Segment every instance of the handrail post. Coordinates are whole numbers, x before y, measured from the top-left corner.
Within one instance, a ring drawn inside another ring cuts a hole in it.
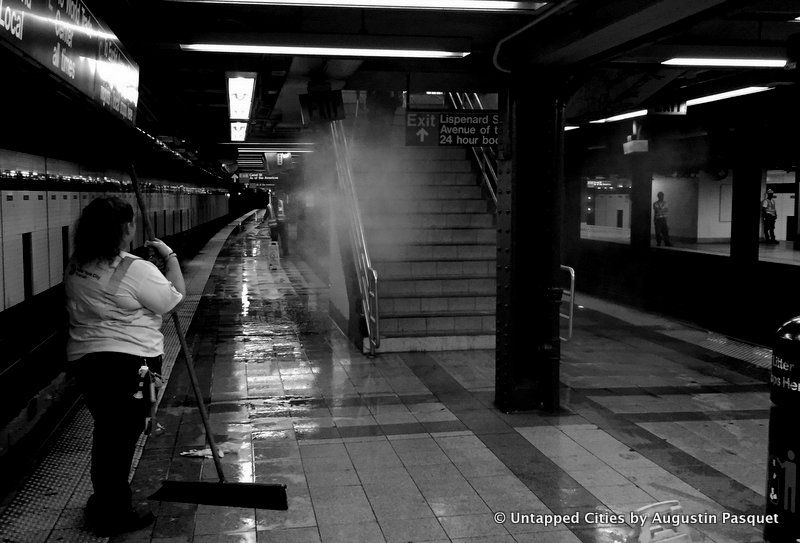
[[[560,311],[559,312],[560,317],[567,319],[568,325],[567,337],[559,337],[563,341],[568,341],[572,338],[573,334],[574,309],[575,289],[575,270],[569,266],[561,265],[560,269],[568,273],[570,278],[569,293],[569,299],[568,312],[565,314]]]

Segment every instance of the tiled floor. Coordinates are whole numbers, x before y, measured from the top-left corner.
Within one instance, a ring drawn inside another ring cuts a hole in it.
[[[278,271],[269,271],[265,254],[266,234],[257,230],[231,240],[219,256],[189,334],[218,442],[225,448],[224,466],[230,480],[286,483],[290,506],[286,512],[171,503],[154,504],[158,518],[154,526],[114,541],[192,542],[405,542],[412,541],[531,542],[636,542],[635,529],[627,524],[582,517],[587,513],[628,513],[643,505],[677,499],[686,513],[762,513],[768,403],[764,370],[665,335],[659,325],[637,327],[595,311],[579,310],[574,341],[564,346],[562,372],[564,409],[554,416],[541,413],[504,414],[493,408],[494,353],[489,351],[390,354],[369,360],[352,348],[327,318],[327,289],[301,260],[286,259]],[[165,479],[213,481],[216,477],[211,460],[181,456],[181,452],[204,446],[203,432],[181,364],[176,366],[162,405],[161,421],[169,431],[148,441],[133,483],[137,496],[143,500]],[[715,543],[760,541],[760,527],[708,522],[687,527],[693,541]],[[516,513],[574,515],[581,517],[550,525],[540,522],[514,522]],[[498,512],[506,515],[505,522],[495,522]]]

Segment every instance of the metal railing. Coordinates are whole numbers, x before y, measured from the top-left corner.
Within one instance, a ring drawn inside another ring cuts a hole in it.
[[[497,170],[497,158],[495,152],[491,147],[475,146],[470,147],[473,158],[481,174],[483,183],[495,206],[497,205],[497,183],[498,179]],[[477,93],[469,93],[449,92],[447,93],[451,103],[456,110],[473,110],[473,109],[484,110],[483,105]]]
[[[561,319],[567,319],[567,333],[566,337],[562,336],[559,338],[563,341],[568,341],[572,338],[573,332],[575,289],[575,270],[570,267],[562,265],[560,269],[569,275],[569,287],[562,293],[561,307],[566,303],[567,305],[566,314],[561,308],[559,313]]]
[[[358,200],[353,179],[349,147],[341,119],[330,122],[333,147],[336,164],[338,181],[340,192],[344,197],[343,202],[348,214],[348,219],[360,296],[360,305],[366,325],[370,355],[374,356],[380,345],[380,333],[378,300],[378,278],[377,271],[372,267],[365,238]]]

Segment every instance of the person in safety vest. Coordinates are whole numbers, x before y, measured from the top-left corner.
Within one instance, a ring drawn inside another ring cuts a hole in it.
[[[270,237],[272,241],[278,241],[279,234],[278,229],[278,225],[274,202],[276,201],[275,197],[274,199],[271,191],[269,194],[269,202],[267,206],[267,223],[270,233]]]
[[[765,243],[770,244],[777,244],[774,231],[777,214],[774,197],[774,193],[772,189],[768,189],[766,193],[766,197],[762,202],[761,206]]]
[[[670,247],[672,245],[670,241],[667,220],[669,210],[665,201],[663,192],[659,192],[657,195],[657,201],[653,203],[653,215],[657,247],[661,245],[663,239],[665,246]]]
[[[74,252],[65,271],[64,283],[69,319],[67,358],[77,377],[86,404],[94,420],[91,468],[91,478],[94,492],[86,506],[87,523],[99,535],[105,537],[142,528],[154,521],[151,512],[137,512],[132,506],[132,495],[128,477],[137,442],[155,401],[152,373],[160,373],[165,340],[161,332],[162,316],[174,309],[187,292],[176,254],[161,240],[146,241],[166,261],[164,274],[152,263],[126,252],[134,237],[136,228],[132,206],[116,197],[106,196],[93,200],[83,209],[76,227]]]
[[[281,252],[284,257],[289,255],[289,239],[285,211],[284,199],[277,198],[275,204],[277,226],[280,239]]]

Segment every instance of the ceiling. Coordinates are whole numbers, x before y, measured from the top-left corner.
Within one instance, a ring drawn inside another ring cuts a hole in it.
[[[302,138],[298,95],[306,92],[309,83],[329,82],[334,89],[437,90],[498,91],[506,85],[509,75],[504,70],[541,77],[542,84],[559,84],[569,97],[568,117],[571,124],[638,108],[756,84],[785,85],[794,82],[794,71],[782,69],[701,69],[664,66],[660,62],[678,55],[786,58],[788,37],[800,31],[800,23],[789,22],[800,15],[800,4],[793,0],[742,1],[738,0],[559,0],[531,12],[514,14],[309,7],[274,7],[161,0],[103,0],[90,7],[115,31],[140,65],[139,124],[155,134],[168,136],[203,155],[229,158],[234,154],[229,138],[225,71],[258,72],[256,95],[247,141],[264,142],[294,141]],[[355,44],[387,39],[395,44],[464,44],[471,53],[467,58],[438,60],[350,59],[189,52],[180,50],[179,44],[214,40],[239,43],[322,42],[333,44]],[[497,44],[516,31],[516,35],[505,40],[496,57],[501,70],[492,62]]]

